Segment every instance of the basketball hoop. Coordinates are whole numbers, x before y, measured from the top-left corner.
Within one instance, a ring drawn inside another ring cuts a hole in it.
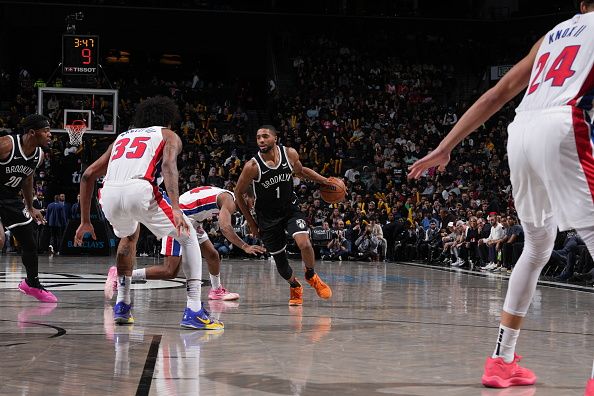
[[[86,123],[82,120],[75,120],[69,125],[65,125],[65,129],[66,129],[69,135],[70,139],[70,144],[73,146],[80,146],[82,143],[82,138],[87,129]]]

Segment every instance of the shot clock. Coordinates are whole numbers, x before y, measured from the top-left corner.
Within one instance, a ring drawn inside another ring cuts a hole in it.
[[[62,73],[66,75],[95,75],[98,71],[99,36],[93,35],[63,35],[62,48]]]

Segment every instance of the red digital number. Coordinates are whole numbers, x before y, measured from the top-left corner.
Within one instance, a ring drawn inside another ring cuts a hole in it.
[[[87,65],[91,64],[92,58],[91,54],[91,50],[89,48],[85,48],[81,50],[81,55],[85,60],[82,61],[82,64]]]
[[[146,141],[150,140],[150,137],[136,137],[129,146],[130,140],[129,138],[124,138],[118,141],[114,146],[114,153],[111,159],[112,161],[117,159],[121,157],[126,153],[126,158],[130,159],[141,158],[144,154],[147,148]]]
[[[565,47],[553,62],[546,73],[544,81],[552,80],[551,85],[558,87],[563,85],[568,78],[572,77],[576,73],[571,68],[574,61],[580,48],[579,44]],[[543,53],[537,62],[537,72],[531,83],[530,87],[528,90],[528,95],[534,92],[539,87],[540,83],[535,82],[542,72],[551,53]]]

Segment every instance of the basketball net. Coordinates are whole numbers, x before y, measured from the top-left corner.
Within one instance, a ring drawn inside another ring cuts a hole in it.
[[[65,125],[65,129],[66,129],[69,135],[70,141],[70,145],[75,146],[80,146],[82,143],[82,138],[87,129],[86,123],[82,120],[75,120],[69,125]]]

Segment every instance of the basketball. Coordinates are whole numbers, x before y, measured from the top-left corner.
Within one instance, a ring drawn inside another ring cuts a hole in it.
[[[328,178],[330,185],[322,185],[320,188],[321,196],[324,201],[328,203],[337,203],[342,201],[345,199],[346,191],[346,187],[344,183],[341,179],[333,177]]]

